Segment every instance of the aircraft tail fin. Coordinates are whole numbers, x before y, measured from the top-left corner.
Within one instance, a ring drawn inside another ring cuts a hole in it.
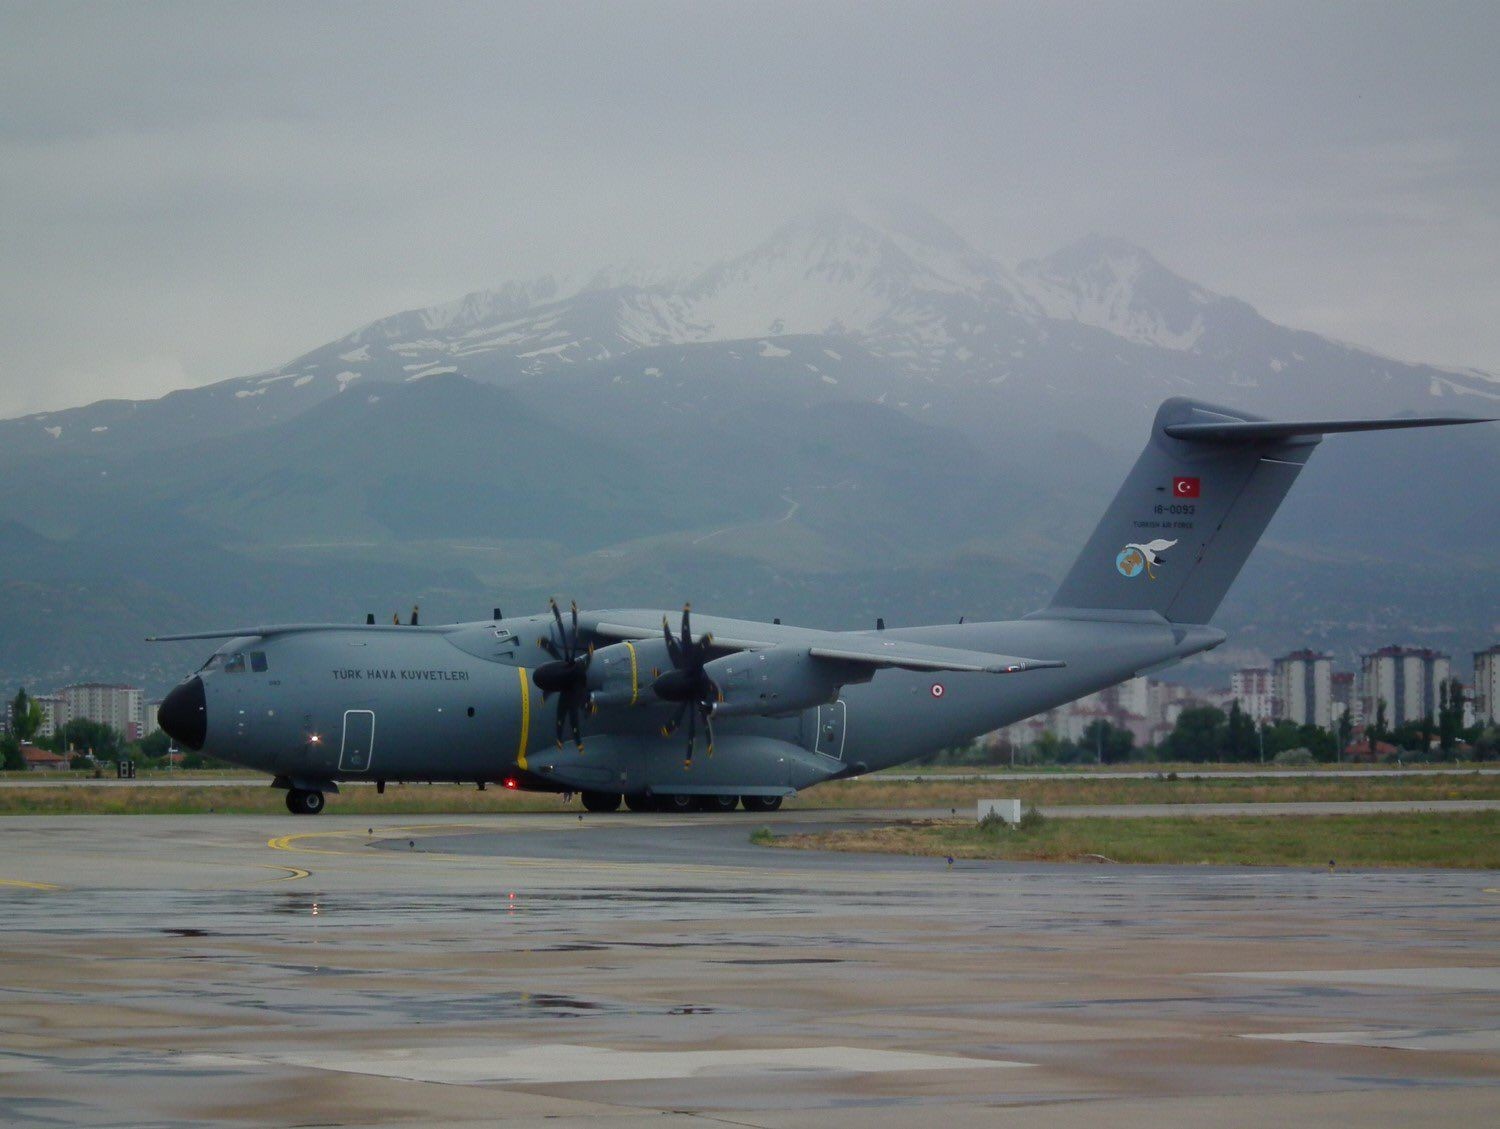
[[[1154,612],[1174,623],[1207,624],[1323,434],[1444,425],[1486,421],[1459,417],[1289,422],[1267,420],[1186,398],[1171,398],[1159,407],[1148,443],[1049,605],[1049,611]]]

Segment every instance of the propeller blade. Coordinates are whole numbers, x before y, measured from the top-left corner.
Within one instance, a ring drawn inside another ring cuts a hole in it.
[[[576,600],[571,602],[571,619],[572,629],[569,647],[570,658],[576,655],[578,640],[578,625],[579,615],[578,606]]]
[[[555,733],[556,745],[559,750],[563,749],[564,717],[566,709],[565,702],[565,696],[560,694],[558,698],[555,721]]]
[[[580,712],[575,702],[570,707],[568,712],[572,737],[576,748],[582,753],[583,747],[581,731]]]
[[[562,656],[555,644],[550,638],[539,637],[537,641],[539,647],[555,659],[562,661]]]
[[[685,763],[685,768],[691,769],[696,739],[696,723],[698,711],[694,708],[688,715],[688,727],[687,749]]]
[[[674,666],[680,668],[682,664],[682,655],[678,643],[671,633],[667,618],[664,615],[662,624],[664,637],[669,656]]]
[[[706,710],[702,714],[704,722],[707,745],[707,753],[709,757],[713,757],[715,740],[711,718],[711,713]]]
[[[684,717],[691,706],[691,702],[685,702],[677,709],[675,716],[662,726],[661,733],[663,737],[669,737],[679,728]]]
[[[693,654],[690,621],[690,603],[685,603],[682,616],[681,627],[681,640],[683,651],[690,656]]]

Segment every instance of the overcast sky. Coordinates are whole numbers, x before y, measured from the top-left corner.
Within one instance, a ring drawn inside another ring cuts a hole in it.
[[[902,196],[926,205],[983,249],[1011,261],[1043,254],[1091,230],[1135,240],[1187,278],[1249,301],[1273,319],[1415,360],[1500,370],[1500,4],[834,3],[388,4],[0,3],[0,417],[114,397],[143,397],[274,366],[377,317],[520,277],[631,260],[702,261],[744,249],[782,220],[823,200],[859,193]]]

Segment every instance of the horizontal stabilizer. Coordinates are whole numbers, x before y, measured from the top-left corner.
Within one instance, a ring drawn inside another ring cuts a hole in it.
[[[1263,441],[1278,441],[1297,437],[1351,432],[1372,431],[1491,422],[1495,420],[1473,417],[1411,417],[1400,418],[1318,421],[1258,421],[1228,420],[1221,422],[1193,422],[1169,424],[1162,428],[1165,434],[1175,439],[1217,443]]]

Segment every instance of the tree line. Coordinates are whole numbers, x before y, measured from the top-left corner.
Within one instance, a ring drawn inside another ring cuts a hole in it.
[[[128,741],[125,735],[104,723],[81,718],[67,722],[48,737],[39,737],[46,716],[40,705],[22,687],[10,701],[10,731],[0,737],[0,768],[12,771],[22,770],[26,767],[21,754],[21,745],[28,744],[70,757],[70,768],[79,769],[115,762],[126,758],[147,763],[165,756],[171,746],[169,735],[158,730],[137,741]],[[202,766],[203,758],[191,753],[183,759],[182,767],[189,768]]]

